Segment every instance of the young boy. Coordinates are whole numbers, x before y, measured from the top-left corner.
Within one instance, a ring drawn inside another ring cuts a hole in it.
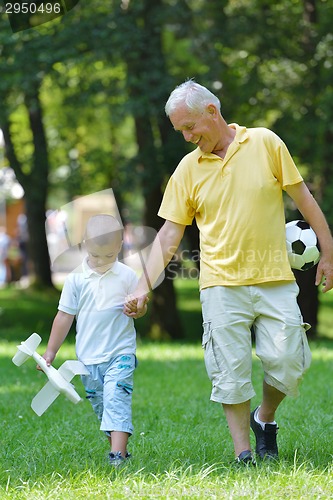
[[[136,365],[136,333],[133,320],[123,313],[123,305],[127,296],[131,294],[136,287],[137,279],[135,272],[130,268],[116,260],[122,245],[122,229],[118,221],[110,215],[101,214],[92,217],[88,220],[83,241],[87,254],[81,265],[66,278],[59,302],[58,311],[53,323],[46,351],[43,356],[49,366],[52,362],[65,339],[76,317],[76,356],[87,368],[90,374],[81,377],[88,397],[101,424],[100,428],[107,435],[111,448],[109,455],[111,465],[117,466],[130,456],[127,450],[128,437],[133,433],[131,408],[133,385],[133,375]],[[147,307],[142,314],[137,314],[136,318],[144,315]]]

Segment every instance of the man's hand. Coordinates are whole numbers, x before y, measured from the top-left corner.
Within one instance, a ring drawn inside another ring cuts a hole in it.
[[[127,297],[127,301],[124,305],[123,311],[126,316],[136,319],[141,317],[145,315],[147,311],[147,304],[149,300],[148,296],[145,294],[139,297],[135,297],[131,296]]]
[[[323,293],[327,292],[333,288],[333,258],[327,259],[323,256],[320,260],[317,269],[315,285],[317,286],[321,284],[323,285],[323,290],[322,288]]]

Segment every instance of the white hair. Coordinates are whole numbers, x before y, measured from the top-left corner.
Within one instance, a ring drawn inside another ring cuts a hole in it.
[[[165,112],[168,117],[181,105],[185,104],[190,111],[197,112],[203,112],[207,105],[214,104],[219,111],[221,106],[218,97],[211,92],[205,87],[192,80],[188,80],[175,88],[170,95],[165,107]]]

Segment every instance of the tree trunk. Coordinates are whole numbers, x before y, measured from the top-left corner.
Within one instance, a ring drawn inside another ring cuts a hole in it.
[[[140,4],[136,3],[130,4],[128,9],[122,11],[121,16],[124,23],[124,29],[139,41],[133,50],[124,49],[123,56],[127,66],[127,87],[135,123],[136,139],[138,147],[138,164],[140,165],[142,190],[145,200],[144,225],[158,230],[163,222],[157,215],[162,197],[161,189],[166,171],[167,159],[164,154],[164,136],[166,125],[163,109],[163,85],[168,77],[162,48],[161,31],[154,21],[156,14],[163,6],[161,0],[146,0]],[[183,331],[176,305],[176,297],[172,279],[168,279],[168,270],[164,280],[153,292],[150,308],[151,312],[151,318],[150,333],[156,338],[168,337],[178,339],[183,337]],[[145,94],[150,98],[142,99]]]
[[[157,215],[158,210],[162,199],[161,187],[162,179],[160,174],[161,170],[154,142],[152,127],[149,115],[149,110],[145,110],[144,115],[135,117],[135,126],[138,149],[138,160],[142,167],[142,181],[143,191],[145,198],[145,207],[143,219],[143,224],[158,230],[163,222]],[[183,338],[184,334],[177,308],[175,290],[167,269],[166,269],[164,281],[158,287],[153,290],[150,309],[151,310],[150,335],[154,338],[167,338],[178,339]],[[136,93],[136,88],[130,88],[129,90],[133,98]]]
[[[177,307],[176,295],[171,274],[166,267],[165,272],[165,278],[161,284],[153,291],[151,305],[151,312],[150,335],[154,338],[165,338],[180,339],[184,337],[184,333]],[[146,194],[146,200],[144,218],[144,224],[158,230],[163,222],[157,215],[158,210],[162,199],[162,195],[160,186],[156,186],[153,190]]]
[[[308,332],[308,336],[314,338],[317,334],[318,315],[319,305],[319,301],[318,288],[315,284],[315,279],[317,266],[314,267],[306,271],[293,270],[296,280],[300,290],[297,301],[302,314],[304,321],[310,324],[312,328]],[[302,216],[298,210],[289,214],[289,219],[292,220],[302,219]]]
[[[304,321],[310,324],[311,328],[308,332],[308,337],[315,338],[317,334],[318,316],[319,300],[317,287],[314,285],[317,267],[315,266],[306,272],[294,270],[295,277],[300,290],[300,292],[297,300],[303,317]]]
[[[34,147],[29,173],[25,173],[21,164],[16,155],[9,122],[4,120],[2,124],[5,143],[6,155],[8,160],[25,192],[26,210],[29,234],[29,255],[33,265],[35,276],[35,280],[34,284],[41,287],[53,287],[51,275],[50,264],[45,229],[45,223],[46,201],[48,189],[48,178],[49,166],[46,140],[42,117],[42,111],[37,88],[31,95],[25,97],[25,102],[28,112]]]
[[[300,292],[297,300],[302,314],[305,321],[311,324],[312,327],[307,334],[311,337],[315,337],[317,333],[318,314],[319,304],[318,289],[315,284],[315,277],[317,266],[305,272],[299,271],[294,271],[295,277],[300,289]],[[316,49],[315,37],[316,33],[315,29],[315,25],[317,17],[316,8],[316,0],[303,0],[304,9],[303,16],[305,23],[305,27],[303,33],[303,48],[306,60],[311,60]],[[311,96],[312,106],[308,113],[315,113],[315,99]],[[311,92],[316,93],[315,75],[313,75],[314,80],[311,86]],[[299,212],[295,218],[302,218]]]

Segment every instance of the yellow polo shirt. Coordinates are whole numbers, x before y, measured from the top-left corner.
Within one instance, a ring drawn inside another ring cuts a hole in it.
[[[289,264],[286,250],[285,221],[283,198],[283,190],[286,186],[298,183],[303,180],[291,156],[282,140],[270,130],[263,128],[246,128],[230,124],[237,131],[224,159],[214,154],[205,154],[198,147],[183,158],[168,182],[158,215],[166,220],[185,225],[190,225],[195,217],[200,233],[200,289],[221,285],[246,285],[277,281],[293,281],[294,277]]]

